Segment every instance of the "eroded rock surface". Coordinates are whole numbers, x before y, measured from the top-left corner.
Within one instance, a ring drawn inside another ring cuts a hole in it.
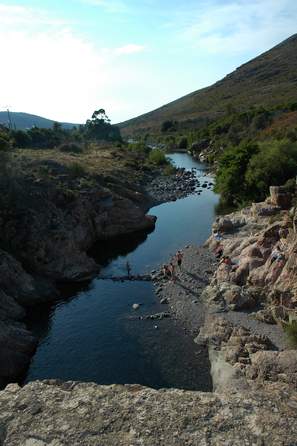
[[[154,390],[136,385],[122,386],[100,386],[89,383],[34,382],[21,389],[11,384],[6,390],[0,393],[0,441],[3,446],[58,446],[67,445],[76,446],[83,445],[122,446],[153,445],[168,446],[193,445],[240,446],[244,445],[287,446],[295,444],[297,433],[297,392],[288,392],[286,385],[272,384],[266,388],[261,388],[245,393],[207,393],[177,390]]]

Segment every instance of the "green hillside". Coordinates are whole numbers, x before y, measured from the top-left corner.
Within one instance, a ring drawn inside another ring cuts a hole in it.
[[[280,104],[297,102],[297,33],[280,44],[256,58],[241,66],[218,82],[211,86],[194,92],[156,110],[120,124],[122,135],[134,135],[146,133],[159,133],[163,121],[172,120],[177,121],[180,129],[201,127],[207,121],[222,117],[231,106],[239,112],[247,110],[255,106],[274,107]]]
[[[33,127],[46,128],[52,128],[53,124],[55,121],[38,116],[26,113],[18,112],[10,112],[10,116],[12,127],[18,130],[23,130],[28,129]],[[2,111],[0,114],[0,124],[4,125],[9,126],[9,117],[7,112]],[[68,129],[73,128],[71,127],[75,126],[79,124],[65,123],[61,123],[63,128]]]

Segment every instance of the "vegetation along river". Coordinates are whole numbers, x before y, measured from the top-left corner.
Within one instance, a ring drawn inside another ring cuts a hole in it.
[[[211,390],[211,383],[207,353],[195,344],[192,339],[175,319],[151,320],[139,320],[138,316],[164,311],[164,306],[159,304],[150,282],[131,281],[117,282],[110,280],[102,280],[101,277],[126,274],[126,262],[129,261],[133,274],[149,272],[157,268],[179,249],[188,244],[201,244],[208,237],[215,214],[215,206],[218,201],[218,196],[208,189],[204,189],[201,195],[194,194],[179,200],[162,204],[151,209],[150,214],[157,216],[156,228],[151,234],[125,238],[107,243],[104,250],[104,256],[98,259],[103,267],[98,278],[78,289],[69,287],[65,290],[63,299],[53,305],[36,309],[28,321],[29,328],[40,338],[40,342],[26,377],[26,382],[38,379],[59,378],[65,380],[93,381],[99,384],[128,383],[137,383],[155,388],[168,387],[203,390]],[[205,177],[205,167],[186,153],[177,153],[169,155],[176,166],[188,169],[196,168],[198,177]],[[131,309],[134,303],[142,303],[138,312]]]

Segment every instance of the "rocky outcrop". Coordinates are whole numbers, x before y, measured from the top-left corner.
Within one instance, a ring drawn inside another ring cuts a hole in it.
[[[5,246],[9,240],[9,250],[29,270],[36,274],[44,276],[56,281],[75,281],[86,280],[98,272],[98,268],[94,260],[87,255],[87,251],[97,241],[136,231],[149,230],[154,227],[154,219],[146,216],[143,210],[136,202],[115,193],[97,184],[96,187],[87,190],[83,189],[74,190],[74,197],[68,198],[65,191],[58,189],[55,184],[39,184],[32,197],[26,205],[26,209],[22,209],[22,203],[17,207],[4,216],[2,210],[1,242]],[[30,198],[30,190],[27,190],[28,195]],[[22,201],[28,202],[28,197]],[[137,200],[141,199],[137,195]]]
[[[271,186],[270,189],[270,200],[273,205],[278,206],[282,209],[289,209],[291,205],[292,201],[292,196],[284,187],[278,186]]]
[[[242,393],[207,393],[177,390],[154,390],[137,385],[119,386],[103,386],[87,383],[44,381],[31,383],[22,388],[12,384],[0,394],[0,441],[2,446],[34,446],[83,445],[122,446],[141,445],[145,446],[158,445],[163,446],[196,445],[240,446],[244,443],[250,445],[279,446],[287,446],[295,444],[297,432],[296,414],[297,396],[296,392],[287,393],[287,388],[276,384]]]
[[[297,389],[297,350],[291,350],[277,351],[275,347],[267,336],[254,333],[250,330],[241,326],[235,326],[224,318],[216,315],[209,315],[205,323],[195,341],[200,344],[207,344],[210,350],[210,356],[212,364],[212,371],[214,387],[218,390],[226,390],[226,387],[235,388],[240,392],[245,388],[253,389],[255,385],[264,386],[268,383],[275,382],[285,383],[292,389]]]
[[[96,241],[100,251],[100,242],[121,235],[141,231],[147,232],[154,228],[156,218],[145,214],[148,201],[147,197],[142,191],[141,180],[146,181],[145,174],[139,174],[134,164],[129,167],[124,164],[136,161],[133,157],[111,150],[98,154],[92,152],[78,160],[82,163],[89,162],[88,169],[78,162],[77,158],[67,154],[62,155],[53,151],[26,151],[21,157],[17,152],[10,160],[10,174],[0,178],[0,187],[2,191],[0,201],[0,387],[10,380],[19,378],[28,365],[36,346],[36,340],[26,328],[23,322],[28,307],[58,298],[57,285],[61,282],[70,282],[86,280],[98,273],[99,269],[95,261],[87,252]],[[109,169],[100,175],[99,170],[107,158]],[[122,162],[121,169],[116,170]]]
[[[281,303],[291,308],[295,307],[297,300],[297,237],[293,223],[295,217],[287,211],[283,211],[280,206],[268,204],[271,198],[265,202],[257,204],[238,212],[217,219],[214,225],[214,231],[219,231],[220,236],[212,235],[206,245],[215,251],[220,247],[224,255],[230,258],[229,265],[221,261],[211,283],[212,290],[207,290],[211,300],[218,300],[218,290],[222,287],[229,289],[228,293],[233,296],[231,303],[229,297],[226,304],[234,304],[234,309],[244,308],[245,302],[244,296],[252,292],[253,296],[257,295],[253,302],[258,304],[260,299],[262,303],[276,305]],[[240,289],[233,286],[242,287]]]
[[[41,285],[34,280],[30,275],[25,272],[20,264],[11,256],[2,250],[0,250],[0,349],[0,387],[12,379],[16,379],[26,370],[36,346],[37,341],[26,328],[22,321],[26,314],[24,307],[31,305],[42,300],[43,297],[48,299],[47,293],[50,292],[50,286],[45,295]]]

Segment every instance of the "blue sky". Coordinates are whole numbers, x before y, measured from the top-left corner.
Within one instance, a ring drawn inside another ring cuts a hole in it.
[[[297,32],[297,0],[189,0],[185,2],[174,0],[13,0],[0,1],[0,47],[2,58],[2,66],[0,72],[0,111],[8,106],[12,111],[24,111],[63,121],[84,122],[96,108],[105,108],[113,122],[119,122],[149,111],[197,89],[212,84],[243,63]]]

